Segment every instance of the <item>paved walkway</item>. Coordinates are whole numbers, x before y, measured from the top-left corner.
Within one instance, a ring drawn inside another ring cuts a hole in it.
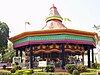
[[[55,72],[66,72],[66,70],[61,68],[55,68]]]

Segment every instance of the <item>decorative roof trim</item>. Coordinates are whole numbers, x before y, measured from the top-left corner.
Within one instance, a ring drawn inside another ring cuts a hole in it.
[[[93,42],[89,41],[77,40],[72,40],[66,39],[68,40],[47,40],[35,41],[29,41],[18,44],[14,44],[14,48],[15,48],[27,45],[32,44],[41,44],[54,43],[68,43],[81,44],[86,44],[95,46],[96,44]]]
[[[48,30],[34,31],[24,32],[20,34],[10,38],[8,39],[11,40],[13,42],[17,40],[21,39],[28,36],[38,36],[36,35],[40,36],[38,35],[44,35],[57,34],[70,34],[75,35],[86,36],[91,37],[97,39],[97,42],[99,38],[98,37],[97,33],[93,32],[89,32],[77,30],[71,29],[56,29],[54,30]]]
[[[64,19],[62,17],[58,16],[51,16],[46,18],[46,22],[48,22],[50,20],[55,20],[56,19],[62,21]]]

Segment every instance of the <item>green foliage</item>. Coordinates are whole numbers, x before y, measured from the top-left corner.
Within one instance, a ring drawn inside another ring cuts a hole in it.
[[[15,67],[11,69],[11,73],[15,73],[17,70],[21,70],[23,68],[18,65],[15,66]]]
[[[92,68],[96,69],[98,66],[98,64],[96,63],[92,63]]]
[[[96,72],[88,72],[90,73],[85,72],[87,73],[82,73],[79,75],[97,75]]]
[[[68,64],[67,63],[66,68],[68,71],[68,72],[72,74],[73,70],[77,69],[75,68],[77,67],[73,64]]]
[[[54,72],[55,70],[55,69],[54,65],[47,65],[46,70],[45,68],[46,72]]]
[[[37,68],[39,69],[33,69],[34,72],[42,72],[44,70],[41,68]]]
[[[7,47],[9,35],[9,28],[6,23],[0,21],[0,50],[1,58],[3,58],[4,53],[5,55],[5,50]],[[2,59],[1,59],[2,61],[4,60]]]
[[[23,75],[24,70],[16,70],[15,74],[18,75]]]
[[[81,73],[83,72],[87,72],[87,67],[82,64],[78,64],[77,66],[77,70]]]
[[[100,63],[94,62],[96,63],[92,63],[92,68],[95,69],[99,69],[100,67]]]
[[[32,75],[34,73],[32,69],[28,69],[30,70],[16,70],[16,72],[11,74],[12,75]]]
[[[3,69],[6,70],[6,65],[3,65]]]
[[[73,70],[73,71],[72,75],[80,75],[79,71],[77,70]]]
[[[7,47],[7,45],[9,34],[9,28],[6,23],[2,22],[0,22],[0,51],[1,49],[0,53],[4,54],[4,49],[8,48]]]
[[[22,67],[18,65],[18,66],[15,67],[16,70],[21,70],[22,68]]]
[[[69,73],[63,72],[35,72],[35,73],[31,75],[71,75]]]
[[[12,62],[12,60],[15,55],[15,50],[13,49],[13,45],[9,40],[7,49],[5,49],[5,55],[4,53],[3,58],[1,56],[0,59],[4,59],[3,60],[3,61],[8,62]]]
[[[31,74],[35,72],[31,69],[29,70]]]
[[[16,71],[15,67],[14,69],[13,67],[11,70],[11,73],[15,73]]]
[[[0,70],[0,75],[10,75],[11,73],[9,71],[5,70]]]
[[[26,70],[28,71],[24,71],[23,74],[24,75],[30,75],[35,72],[32,71],[34,70]]]
[[[72,74],[73,70],[78,70],[80,72],[78,73],[87,72],[87,67],[81,64],[76,65],[72,64],[68,64],[67,63],[66,68],[68,71],[68,72]]]

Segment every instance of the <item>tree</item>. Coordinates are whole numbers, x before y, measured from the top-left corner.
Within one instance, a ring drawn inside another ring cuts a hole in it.
[[[7,48],[8,39],[9,35],[9,28],[6,23],[0,21],[0,55],[1,53],[2,57],[5,52],[4,50]]]
[[[7,49],[5,49],[5,54],[4,54],[2,59],[4,60],[2,61],[8,62],[12,62],[12,60],[16,53],[14,52],[17,52],[13,49],[13,45],[9,40]]]

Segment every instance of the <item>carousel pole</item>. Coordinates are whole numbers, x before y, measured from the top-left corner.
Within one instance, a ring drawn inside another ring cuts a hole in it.
[[[29,60],[30,64],[30,68],[33,68],[32,61],[32,45],[30,45],[30,62]]]
[[[18,49],[14,49],[16,50],[16,57],[18,57]]]
[[[82,61],[81,59],[83,66],[84,64],[84,53],[82,53]]]
[[[30,36],[29,39],[29,49],[30,53],[29,56],[30,58],[29,63],[30,67],[29,65],[30,69],[33,68],[32,62],[33,60],[32,56],[33,54],[32,55],[33,51],[33,47],[31,43],[30,42]]]
[[[20,53],[21,61],[22,63],[22,49],[20,49]]]
[[[87,49],[88,61],[88,67],[89,69],[91,65],[90,60],[90,47],[88,45]]]
[[[62,42],[61,47],[61,57],[62,61],[61,62],[62,64],[61,65],[62,69],[64,69],[65,63],[65,55],[64,44]]]
[[[92,63],[94,63],[94,51],[92,47]]]

